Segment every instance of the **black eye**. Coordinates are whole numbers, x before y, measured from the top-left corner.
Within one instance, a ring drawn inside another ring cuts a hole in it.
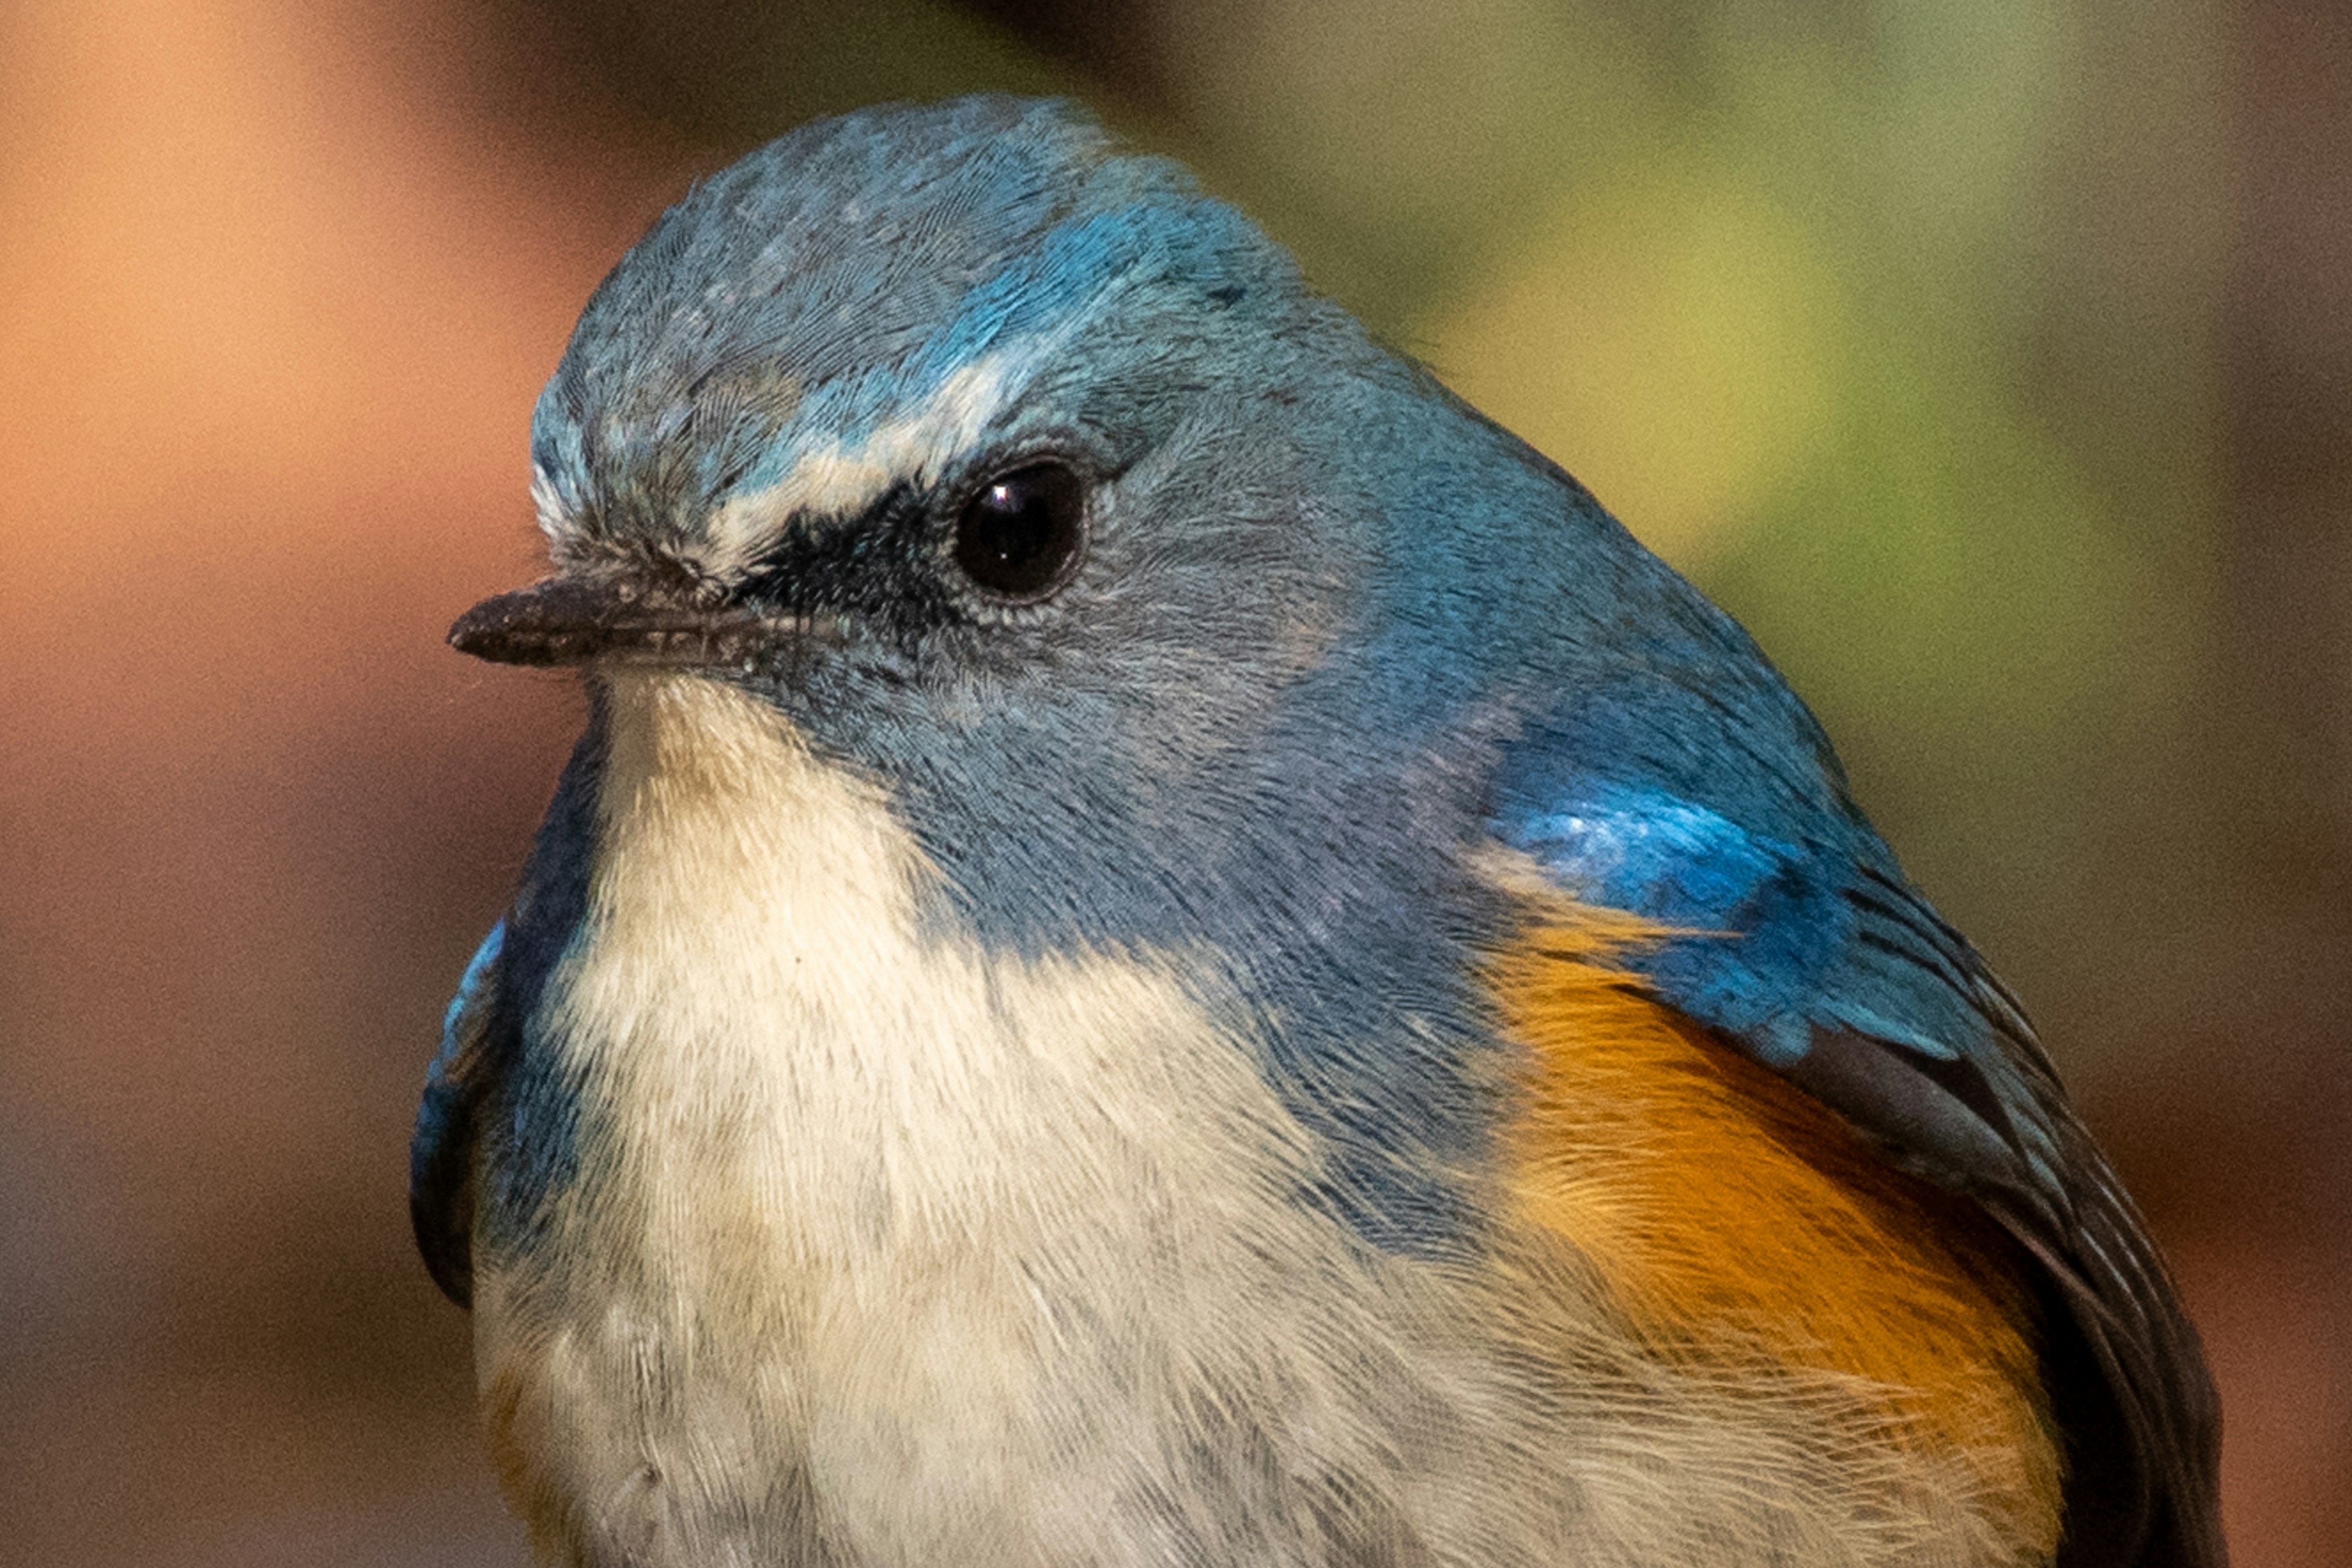
[[[959,567],[977,586],[1002,598],[1027,601],[1044,597],[1064,582],[1084,546],[1084,482],[1068,468],[1057,462],[1041,462],[1000,475],[989,482],[965,506],[956,527],[951,552]]]

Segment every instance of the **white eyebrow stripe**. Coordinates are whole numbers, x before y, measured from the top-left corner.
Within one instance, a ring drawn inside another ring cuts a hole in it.
[[[883,424],[854,449],[835,439],[800,453],[782,478],[757,490],[730,497],[710,514],[698,540],[680,554],[705,575],[726,582],[740,575],[783,535],[796,516],[854,516],[901,481],[919,483],[935,477],[972,445],[1024,382],[1034,355],[1000,353],[959,368],[946,378],[927,405],[910,416]]]
[[[800,453],[781,479],[755,492],[731,497],[709,514],[699,539],[680,554],[709,577],[730,582],[745,572],[803,515],[856,515],[901,480],[919,484],[935,478],[960,455],[974,447],[988,426],[1025,390],[1035,371],[1125,298],[1128,291],[1121,282],[1105,286],[1044,331],[995,349],[950,373],[921,411],[875,428],[856,449],[846,448],[837,437]]]

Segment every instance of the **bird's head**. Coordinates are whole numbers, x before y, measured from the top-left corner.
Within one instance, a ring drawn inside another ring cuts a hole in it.
[[[1132,914],[1139,888],[1232,863],[1239,833],[1332,839],[1372,808],[1337,798],[1440,705],[1458,712],[1482,650],[1517,624],[1512,582],[1547,575],[1539,562],[1490,563],[1477,513],[1559,508],[1555,482],[1303,285],[1287,254],[1165,160],[1120,154],[1089,120],[1061,105],[974,98],[930,109],[877,110],[806,127],[698,185],[632,249],[593,296],[535,414],[534,494],[556,574],[471,610],[451,633],[458,648],[496,661],[586,666],[602,680],[648,669],[693,672],[772,704],[815,750],[875,777],[960,886],[1014,889],[1099,931],[1110,904]],[[1364,823],[1393,854],[1397,824]]]
[[[1476,1144],[1480,1004],[1468,955],[1516,918],[1484,861],[1501,757],[1533,719],[1581,690],[1626,750],[1678,754],[1647,693],[1700,689],[1744,668],[1710,612],[1557,470],[1307,289],[1284,250],[1167,161],[1122,153],[1085,117],[1063,106],[975,98],[932,108],[877,110],[803,128],[698,185],[635,247],[596,292],[536,411],[533,488],[555,573],[475,608],[452,631],[460,649],[503,662],[584,667],[597,712],[518,903],[519,931],[579,903],[533,890],[593,860],[607,925],[640,905],[658,932],[789,895],[794,918],[866,931],[902,923],[1032,957],[1088,951],[1181,956],[1185,986],[1235,1001],[1234,1038],[1273,1042],[1297,1111],[1361,1156],[1336,1179],[1380,1234],[1435,1235],[1451,1201],[1413,1151]]]

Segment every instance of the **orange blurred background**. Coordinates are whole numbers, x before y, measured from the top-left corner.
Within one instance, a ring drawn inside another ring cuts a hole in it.
[[[1265,220],[1331,292],[1583,476],[1633,526],[1742,616],[1816,704],[1912,871],[2020,988],[2176,1259],[2225,1393],[2227,1514],[2242,1568],[2327,1568],[2352,1556],[2352,19],[2293,0],[1992,0],[1766,8],[1728,0],[987,5],[507,0],[9,0],[0,6],[0,1558],[34,1564],[522,1563],[473,1431],[467,1328],[412,1256],[404,1205],[407,1124],[446,993],[508,891],[579,714],[567,682],[467,664],[440,642],[458,609],[536,573],[524,440],[531,401],[593,282],[686,181],[817,110],[984,86],[1077,93]]]

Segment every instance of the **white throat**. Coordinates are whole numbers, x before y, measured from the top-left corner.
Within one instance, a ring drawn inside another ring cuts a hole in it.
[[[838,1265],[875,1246],[964,1240],[1015,1210],[1107,1180],[1098,1162],[1113,1158],[1126,1178],[1144,1148],[1190,1166],[1203,1157],[1167,1120],[1209,1089],[1286,1122],[1239,1049],[1160,966],[1128,954],[1084,953],[1024,962],[921,920],[938,875],[875,787],[811,751],[785,718],[745,693],[702,678],[667,676],[615,680],[588,940],[562,987],[560,1030],[578,1057],[619,1148],[647,1162],[638,1178],[657,1186],[684,1180],[703,1204],[716,1184],[758,1200],[776,1246]]]
[[[562,1204],[548,1254],[489,1265],[478,1293],[478,1360],[500,1442],[554,1469],[550,1496],[588,1500],[671,1544],[629,1561],[725,1561],[694,1498],[740,1511],[799,1454],[833,1502],[895,1534],[937,1515],[1091,1530],[1154,1437],[1108,1428],[1168,1426],[1185,1380],[1171,1369],[1301,1356],[1351,1242],[1297,1195],[1313,1180],[1314,1148],[1235,1039],[1150,955],[1102,951],[1026,958],[992,951],[924,910],[937,875],[875,787],[811,752],[784,719],[746,694],[697,677],[615,679],[588,921],[555,976],[537,1026],[581,1087],[581,1181]],[[1092,1426],[1103,1463],[1076,1469],[1051,1458]],[[993,1556],[963,1540],[965,1560],[1029,1561],[1041,1542],[1004,1541]],[[1360,1339],[1322,1322],[1312,1342]],[[1303,1317],[1269,1317],[1270,1291]]]

